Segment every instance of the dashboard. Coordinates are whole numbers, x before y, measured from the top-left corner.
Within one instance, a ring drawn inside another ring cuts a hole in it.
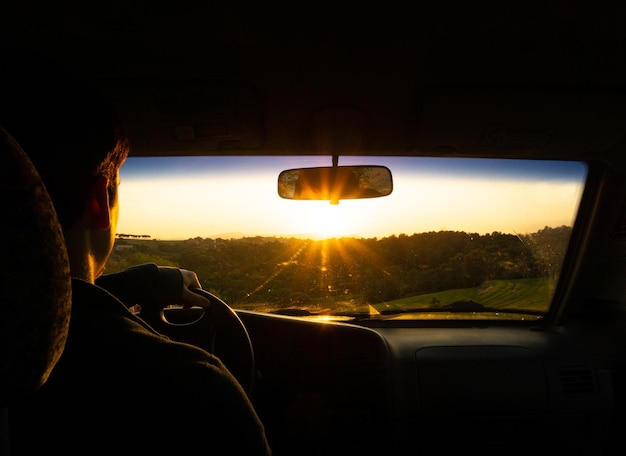
[[[614,423],[614,372],[589,363],[586,355],[564,331],[544,329],[534,324],[524,327],[479,325],[463,328],[429,327],[364,327],[352,324],[308,321],[288,316],[272,316],[246,311],[237,311],[249,332],[255,351],[257,379],[252,398],[266,426],[269,440],[274,439],[276,454],[311,454],[316,451],[326,454],[332,450],[357,451],[361,454],[380,454],[378,449],[394,447],[399,451],[410,447],[425,453],[459,450],[504,451],[515,454],[543,448],[578,451],[604,442]]]

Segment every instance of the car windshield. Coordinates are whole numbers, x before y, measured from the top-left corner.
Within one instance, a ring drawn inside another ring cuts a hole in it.
[[[115,272],[135,264],[149,262],[195,270],[203,287],[237,309],[265,312],[309,318],[345,320],[469,319],[540,320],[550,308],[586,179],[587,166],[580,162],[409,157],[339,157],[339,165],[383,165],[392,170],[393,190],[387,197],[343,200],[334,205],[326,201],[283,199],[277,193],[277,178],[285,169],[331,165],[330,156],[208,156],[204,157],[129,157],[120,170],[120,212],[116,243],[104,273]]]

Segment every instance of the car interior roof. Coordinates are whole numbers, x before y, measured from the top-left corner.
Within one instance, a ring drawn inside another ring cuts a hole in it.
[[[11,5],[2,30],[3,42],[43,50],[98,83],[120,101],[120,108],[133,143],[132,155],[247,154],[251,155],[326,154],[480,156],[601,160],[622,171],[625,166],[620,149],[626,106],[622,92],[626,75],[624,48],[626,14],[612,9],[565,2],[526,2],[522,5],[467,4],[420,4],[413,8],[317,4],[313,6],[194,2],[160,5],[147,2],[111,3],[64,9],[52,4],[33,9],[21,4]],[[226,117],[229,138],[216,139],[185,137],[184,126],[204,122],[211,128]],[[331,126],[338,122],[351,127],[352,138],[345,138]],[[183,128],[178,137],[165,136],[163,132]]]

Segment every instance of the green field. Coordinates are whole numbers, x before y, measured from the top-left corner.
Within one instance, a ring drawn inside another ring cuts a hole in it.
[[[500,309],[520,309],[536,311],[547,311],[553,294],[554,284],[547,278],[534,278],[532,279],[502,280],[495,280],[487,282],[478,287],[472,288],[450,290],[436,293],[426,294],[395,300],[373,306],[379,310],[436,309],[449,303],[460,301],[473,301],[488,307],[492,307]]]

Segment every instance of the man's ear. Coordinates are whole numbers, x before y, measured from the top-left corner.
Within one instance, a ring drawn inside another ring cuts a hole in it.
[[[89,200],[90,218],[92,224],[95,228],[105,230],[110,228],[111,222],[109,202],[108,185],[109,183],[107,178],[98,175],[91,186]]]

